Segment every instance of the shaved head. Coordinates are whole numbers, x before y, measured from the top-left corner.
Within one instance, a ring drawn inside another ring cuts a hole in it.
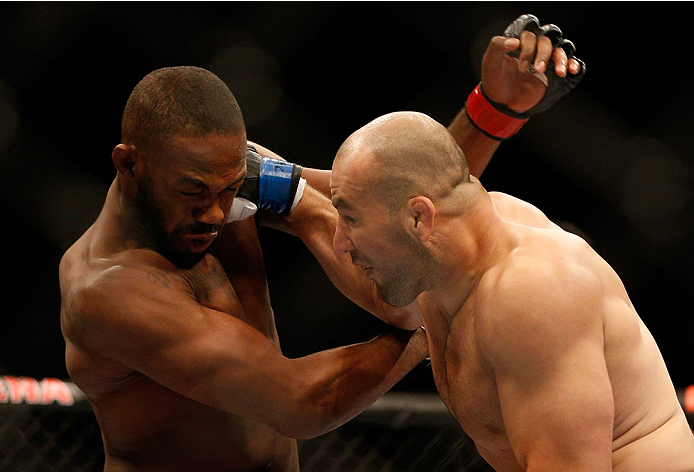
[[[334,161],[330,182],[332,202],[339,213],[333,243],[337,253],[349,252],[354,264],[362,266],[376,285],[380,298],[391,305],[405,306],[434,284],[440,261],[433,243],[438,235],[435,221],[443,221],[467,211],[466,190],[471,180],[465,158],[459,146],[446,128],[425,114],[412,112],[397,112],[382,116],[353,133],[341,146]]]
[[[391,208],[398,208],[409,198],[419,195],[427,196],[433,200],[444,196],[461,183],[469,181],[469,170],[462,151],[446,128],[425,114],[414,112],[395,112],[380,117],[353,133],[341,146],[336,156],[334,166],[341,166],[345,169],[352,168],[360,168],[362,178],[369,180],[375,196]]]

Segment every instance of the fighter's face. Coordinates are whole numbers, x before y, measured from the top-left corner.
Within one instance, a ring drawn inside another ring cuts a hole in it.
[[[207,251],[225,222],[233,200],[245,174],[245,135],[219,135],[213,134],[201,137],[175,136],[160,146],[148,156],[138,179],[138,191],[136,205],[146,224],[155,237],[158,251],[179,265],[192,265],[201,259]]]
[[[412,303],[423,290],[422,281],[422,260],[419,254],[417,241],[408,234],[404,226],[402,216],[389,210],[385,205],[373,198],[372,193],[361,172],[354,172],[349,166],[336,163],[331,174],[331,185],[332,203],[339,213],[333,243],[334,248],[339,254],[349,253],[354,264],[360,267],[375,284],[382,300],[393,306],[404,306]],[[358,178],[355,174],[361,174],[362,178]]]

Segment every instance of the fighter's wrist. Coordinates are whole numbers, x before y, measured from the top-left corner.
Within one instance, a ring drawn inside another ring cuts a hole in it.
[[[527,121],[529,117],[524,117],[520,114],[489,99],[484,92],[479,83],[470,94],[467,100],[465,108],[466,115],[473,126],[489,138],[501,141],[508,139],[517,133]]]
[[[241,186],[233,202],[232,207],[227,218],[227,222],[236,221],[253,215],[258,210],[265,210],[286,215],[292,212],[302,198],[305,185],[305,181],[301,176],[303,167],[285,160],[260,156],[253,146],[248,146],[246,156],[247,171],[244,182]]]
[[[282,160],[262,156],[259,170],[258,189],[258,205],[259,209],[264,209],[279,213],[288,214],[296,205],[300,199],[303,192],[304,183],[302,183],[301,174],[302,167],[298,165]]]

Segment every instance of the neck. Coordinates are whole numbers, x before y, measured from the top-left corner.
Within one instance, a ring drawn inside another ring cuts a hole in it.
[[[439,231],[436,237],[439,263],[438,279],[427,294],[436,304],[441,314],[445,317],[451,318],[460,311],[484,274],[509,252],[511,245],[502,220],[496,212],[494,204],[489,195],[481,186],[478,181],[472,181],[463,201],[457,207],[465,209],[455,214],[443,215],[437,223]]]
[[[156,249],[157,242],[149,220],[140,214],[135,203],[135,197],[125,190],[117,175],[109,190],[102,214],[105,216],[104,220],[110,226],[109,231],[125,248],[145,248]]]

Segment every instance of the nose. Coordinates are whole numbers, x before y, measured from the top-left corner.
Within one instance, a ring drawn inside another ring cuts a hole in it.
[[[350,238],[348,234],[349,229],[346,226],[339,218],[338,220],[333,240],[333,245],[334,249],[337,253],[342,254],[350,252],[356,249],[355,245]]]
[[[220,198],[217,196],[205,205],[199,208],[194,215],[196,220],[202,223],[213,225],[222,225],[225,219],[225,215],[222,207],[222,203]]]

